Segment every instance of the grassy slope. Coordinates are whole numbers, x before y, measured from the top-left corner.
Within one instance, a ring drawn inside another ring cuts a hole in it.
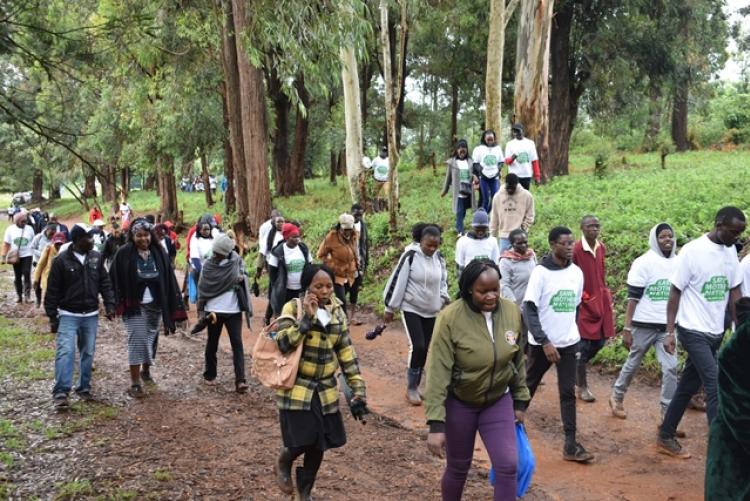
[[[585,214],[593,213],[599,216],[608,248],[609,285],[615,293],[620,322],[624,306],[625,279],[632,260],[647,249],[648,230],[657,222],[668,221],[675,227],[679,245],[698,236],[711,227],[714,214],[721,205],[733,204],[743,208],[750,192],[750,186],[743,181],[750,172],[750,153],[704,151],[669,155],[666,170],[660,169],[658,154],[628,155],[624,166],[620,156],[602,180],[592,176],[593,156],[571,155],[571,175],[554,179],[547,185],[532,190],[536,198],[537,220],[531,231],[530,242],[540,255],[547,250],[546,233],[552,226],[565,225],[577,232],[579,219]],[[439,198],[444,172],[440,167],[435,176],[430,168],[418,172],[409,164],[400,167],[401,209],[399,240],[394,245],[387,232],[387,214],[368,215],[372,254],[368,285],[362,293],[363,302],[381,310],[380,299],[387,274],[409,237],[409,227],[419,221],[437,222],[447,229],[441,251],[449,263],[451,290],[455,294],[457,280],[453,260],[456,236],[453,227],[450,197]],[[305,240],[314,251],[326,232],[336,222],[338,214],[349,209],[350,201],[345,178],[340,178],[337,186],[331,186],[325,178],[306,181],[307,195],[279,199],[275,202],[287,217],[302,222]],[[179,202],[187,221],[194,220],[205,208],[203,195],[179,193]],[[135,212],[140,214],[158,210],[159,202],[153,193],[135,192],[129,201]],[[66,200],[57,210],[67,216],[79,212],[81,208]],[[602,359],[621,360],[625,351],[616,348],[602,353]]]

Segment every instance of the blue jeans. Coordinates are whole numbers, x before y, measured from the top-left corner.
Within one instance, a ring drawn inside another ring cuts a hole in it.
[[[91,370],[94,356],[98,319],[98,314],[90,317],[78,317],[67,315],[61,315],[56,340],[55,375],[55,384],[53,390],[53,395],[66,394],[71,390],[75,355],[77,346],[80,353],[80,374],[78,384],[76,388],[77,393],[90,391]]]
[[[702,383],[706,393],[706,413],[709,426],[717,414],[718,397],[717,384],[718,373],[717,352],[721,345],[723,337],[686,329],[677,326],[677,339],[687,353],[687,357],[683,373],[680,379],[673,397],[666,411],[660,431],[661,438],[674,438],[678,424],[681,420],[691,398],[699,389]]]
[[[507,238],[500,237],[498,240],[499,251],[501,255],[506,251],[511,249],[512,247],[510,240]]]
[[[490,212],[492,199],[495,194],[499,189],[499,177],[489,179],[483,176],[480,176],[480,190],[482,197],[482,206],[489,215]]]
[[[469,197],[462,198],[458,196],[457,201],[457,206],[455,226],[457,233],[462,234],[464,231],[464,222],[466,213],[471,207],[471,198]]]

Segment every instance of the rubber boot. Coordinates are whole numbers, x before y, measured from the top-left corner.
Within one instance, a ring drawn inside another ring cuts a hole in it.
[[[280,453],[274,466],[274,470],[279,488],[286,494],[292,494],[294,490],[291,477],[291,472],[292,464],[294,459],[289,449],[285,447],[282,447]]]
[[[297,492],[296,500],[301,501],[313,501],[311,493],[315,479],[315,473],[310,472],[303,467],[297,467],[296,470]]]
[[[595,396],[588,390],[587,383],[586,364],[579,360],[578,359],[576,368],[577,370],[577,387],[576,389],[577,395],[582,401],[590,403],[596,400]]]
[[[421,379],[422,369],[420,368],[409,368],[407,371],[407,386],[406,399],[411,405],[418,406],[422,405],[422,399],[418,391],[418,386]]]

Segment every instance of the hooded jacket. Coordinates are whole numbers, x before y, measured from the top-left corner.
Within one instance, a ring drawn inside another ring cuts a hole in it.
[[[522,256],[511,249],[502,254],[500,260],[499,265],[501,276],[501,289],[503,297],[515,302],[518,306],[522,303],[531,273],[535,267],[537,259],[533,250],[529,249],[526,255]]]
[[[416,314],[424,318],[431,318],[436,316],[445,302],[449,301],[447,282],[447,273],[444,259],[437,250],[432,256],[426,256],[422,251],[419,243],[413,242],[407,246],[385,287],[384,294],[385,310],[391,312],[397,309]]]
[[[332,229],[327,234],[324,240],[319,247],[317,254],[317,258],[323,261],[326,266],[332,270],[335,276],[335,283],[341,285],[345,283],[352,285],[357,275],[359,264],[359,258],[358,235],[354,231],[351,238],[348,242],[343,239],[337,229]]]

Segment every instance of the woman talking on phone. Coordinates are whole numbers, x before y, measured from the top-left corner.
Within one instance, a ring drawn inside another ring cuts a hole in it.
[[[284,493],[291,494],[293,490],[291,471],[294,460],[304,454],[303,466],[296,469],[297,499],[308,500],[325,450],[343,446],[346,442],[346,436],[338,404],[339,397],[335,374],[339,365],[353,394],[350,406],[355,419],[360,419],[367,412],[365,404],[365,386],[348,330],[346,313],[341,303],[334,295],[334,274],[324,266],[307,264],[302,272],[301,285],[305,292],[301,303],[304,313],[299,322],[292,320],[297,318],[298,299],[293,299],[284,305],[276,339],[281,353],[288,353],[294,350],[300,342],[304,344],[294,387],[288,390],[277,390],[277,396],[283,445],[275,466],[278,485]]]

